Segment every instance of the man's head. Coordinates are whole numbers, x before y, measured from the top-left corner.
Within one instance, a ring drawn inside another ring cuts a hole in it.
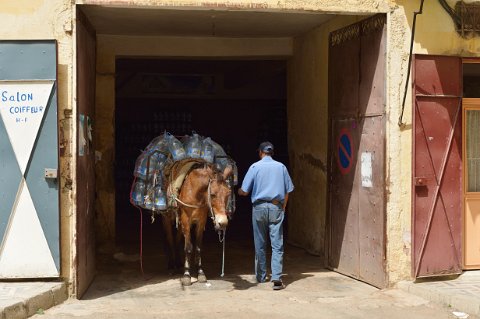
[[[266,155],[271,156],[274,154],[274,147],[272,143],[267,141],[265,141],[260,144],[258,149],[260,157],[262,157]]]

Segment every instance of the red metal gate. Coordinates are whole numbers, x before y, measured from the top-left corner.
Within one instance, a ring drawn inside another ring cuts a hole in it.
[[[330,35],[329,70],[329,105],[331,122],[330,159],[330,193],[328,263],[329,267],[337,271],[364,281],[378,287],[386,287],[385,258],[385,147],[384,143],[385,137],[385,29],[386,19],[385,15],[377,15],[335,32]]]
[[[413,271],[415,277],[419,277],[461,273],[462,267],[461,261],[462,199],[462,128],[461,124],[462,66],[460,58],[454,57],[423,55],[416,55],[414,62],[414,112],[413,121],[414,131],[413,154],[413,207],[412,211]]]

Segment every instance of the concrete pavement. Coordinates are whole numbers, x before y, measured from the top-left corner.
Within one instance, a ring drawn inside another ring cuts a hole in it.
[[[163,259],[158,251],[147,251],[144,258],[145,276],[140,273],[138,263],[128,261],[136,258],[123,258],[124,261],[108,257],[102,262],[102,266],[96,279],[82,300],[71,300],[32,317],[36,319],[96,318],[113,318],[118,319],[129,318],[173,318],[177,319],[192,318],[330,318],[406,318],[410,319],[423,318],[456,318],[452,313],[453,308],[437,304],[399,289],[390,289],[380,290],[361,282],[321,268],[322,263],[320,258],[307,254],[302,250],[287,245],[284,266],[286,290],[273,291],[270,283],[258,284],[253,279],[253,247],[244,243],[230,243],[227,247],[225,278],[220,277],[221,246],[217,243],[207,246],[203,260],[209,283],[195,283],[189,287],[181,287],[178,275],[173,277],[166,274]],[[125,256],[133,256],[127,251]]]
[[[425,318],[459,318],[452,313],[458,311],[467,313],[471,319],[480,315],[480,272],[467,272],[454,280],[411,282],[400,282],[396,288],[380,290],[354,279],[321,268],[322,262],[320,258],[307,254],[303,250],[290,246],[286,247],[284,281],[287,289],[273,292],[270,283],[258,284],[253,279],[253,246],[244,242],[231,242],[227,247],[225,277],[220,277],[221,246],[217,243],[208,243],[203,259],[209,283],[195,283],[189,287],[182,287],[178,279],[180,275],[171,276],[166,273],[164,257],[156,246],[146,247],[144,259],[145,276],[140,273],[136,248],[110,256],[100,256],[99,274],[82,300],[70,299],[63,303],[67,297],[66,285],[62,282],[0,282],[0,319],[18,319],[32,316],[37,319],[90,318],[172,318],[178,319],[191,318],[258,318],[262,317],[281,318]]]
[[[67,290],[64,282],[44,282],[35,281],[31,282],[0,282],[0,319],[24,319],[37,313],[41,313],[46,309],[60,304],[67,299]]]
[[[467,271],[458,277],[425,279],[414,283],[406,281],[398,283],[397,287],[426,299],[446,306],[452,308],[460,310],[471,315],[480,316],[480,271]]]

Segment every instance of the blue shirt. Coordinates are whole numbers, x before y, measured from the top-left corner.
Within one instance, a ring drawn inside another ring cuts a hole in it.
[[[277,200],[283,202],[286,194],[292,192],[294,188],[292,181],[284,164],[274,160],[270,156],[266,156],[259,161],[251,165],[243,181],[241,188],[244,192],[248,193],[251,192],[251,200],[253,204],[256,200],[267,201]]]

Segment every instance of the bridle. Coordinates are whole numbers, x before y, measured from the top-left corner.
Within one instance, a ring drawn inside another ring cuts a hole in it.
[[[215,216],[212,204],[211,195],[211,186],[213,179],[210,178],[209,181],[207,191],[207,205],[209,209],[210,218],[211,218],[214,223],[215,221]],[[177,197],[175,197],[175,200],[182,205],[187,207],[194,208],[200,208],[204,206],[202,206],[194,205],[186,203],[182,201]]]

